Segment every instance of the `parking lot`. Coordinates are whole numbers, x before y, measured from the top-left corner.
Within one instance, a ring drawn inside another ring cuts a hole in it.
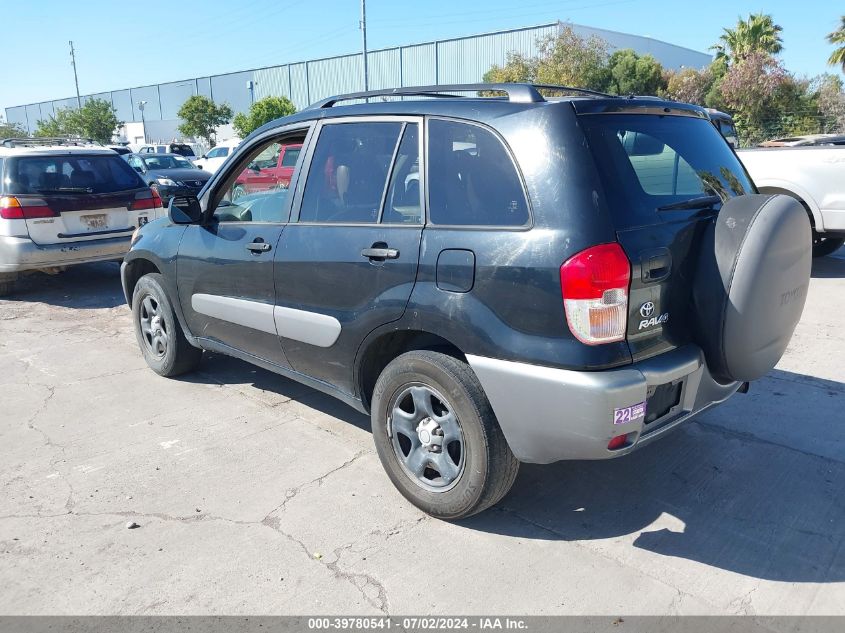
[[[367,418],[329,397],[243,362],[207,354],[199,372],[177,380],[161,379],[145,366],[133,335],[116,264],[83,265],[59,275],[27,277],[16,294],[0,302],[0,611],[6,614],[300,614],[304,613],[479,614],[845,614],[845,251],[816,262],[802,322],[779,366],[750,390],[630,457],[612,461],[523,466],[513,491],[495,509],[456,524],[433,520],[408,504],[391,485],[375,455]]]

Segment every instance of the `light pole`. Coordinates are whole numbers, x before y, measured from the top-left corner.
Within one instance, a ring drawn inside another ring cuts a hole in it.
[[[69,41],[71,62],[73,67],[75,84],[76,90],[76,94],[78,109],[81,109],[81,100],[79,91],[78,82],[77,70],[75,60],[75,52],[73,44],[73,41]]]
[[[147,137],[145,124],[144,111],[145,106],[147,103],[147,101],[143,100],[138,102],[138,108],[141,114],[143,134],[145,145],[147,142]]]
[[[252,80],[247,80],[246,85],[250,95],[250,100],[251,106],[254,102],[254,81]]]
[[[368,83],[368,70],[367,47],[367,36],[366,13],[366,0],[361,0],[361,16],[360,27],[362,31],[363,64],[363,70],[364,90],[365,92],[369,90]]]

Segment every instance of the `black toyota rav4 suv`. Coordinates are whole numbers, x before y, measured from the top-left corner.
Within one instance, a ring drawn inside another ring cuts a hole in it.
[[[504,84],[408,88],[333,97],[252,132],[195,198],[173,199],[168,216],[139,228],[121,270],[141,353],[154,371],[168,377],[195,369],[204,350],[232,355],[324,391],[371,415],[375,448],[389,476],[405,498],[436,517],[455,519],[479,512],[500,500],[512,485],[520,462],[615,458],[653,441],[768,372],[782,355],[802,312],[810,275],[810,225],[802,206],[786,196],[759,196],[736,156],[700,107],[643,97],[617,97],[558,87]],[[290,186],[231,200],[232,184],[259,154],[290,144],[303,145]]]

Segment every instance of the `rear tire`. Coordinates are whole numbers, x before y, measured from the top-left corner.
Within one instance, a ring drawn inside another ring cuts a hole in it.
[[[839,237],[828,237],[813,230],[813,251],[812,253],[814,258],[822,257],[830,255],[837,251],[845,242],[845,238]]]
[[[201,360],[202,350],[191,345],[186,338],[164,287],[162,275],[156,273],[149,273],[140,278],[136,285],[133,293],[132,308],[133,323],[137,340],[147,364],[159,375],[167,377],[176,376],[194,370]]]
[[[397,357],[384,369],[375,386],[371,409],[372,431],[378,455],[388,475],[401,494],[418,508],[437,518],[451,520],[464,518],[483,511],[501,500],[511,488],[517,475],[519,464],[509,447],[487,398],[475,374],[465,362],[445,354],[431,351],[412,351]]]

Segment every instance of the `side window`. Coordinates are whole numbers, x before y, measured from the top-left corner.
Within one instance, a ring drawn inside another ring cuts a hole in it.
[[[363,122],[330,124],[324,126],[320,133],[309,169],[302,200],[299,222],[348,223],[377,223],[391,161],[403,126],[401,122]]]
[[[523,226],[528,222],[528,204],[514,164],[502,143],[491,131],[475,125],[434,119],[429,124],[429,190],[430,220],[434,225]]]
[[[382,218],[382,223],[397,223],[422,224],[422,201],[420,184],[419,161],[419,132],[417,124],[407,124],[394,163]]]
[[[225,157],[228,152],[228,148],[222,148],[218,147],[211,150],[206,154],[207,158],[212,158]]]
[[[144,167],[143,162],[139,157],[133,157],[135,156],[129,158],[128,162],[136,171],[140,170],[143,171]]]
[[[263,183],[254,183],[251,179],[254,173],[249,166],[273,156],[277,158],[281,145],[278,140],[266,140],[238,158],[236,171],[228,175],[222,186],[226,194],[224,199],[217,203],[213,216],[219,222],[258,222],[281,223],[287,221],[287,210],[288,190],[275,187],[272,182]],[[294,137],[293,142],[301,144],[304,140],[304,136]],[[218,148],[228,153],[230,148]]]
[[[282,159],[281,167],[294,167],[296,164],[302,148],[296,147],[298,148],[287,148]]]

